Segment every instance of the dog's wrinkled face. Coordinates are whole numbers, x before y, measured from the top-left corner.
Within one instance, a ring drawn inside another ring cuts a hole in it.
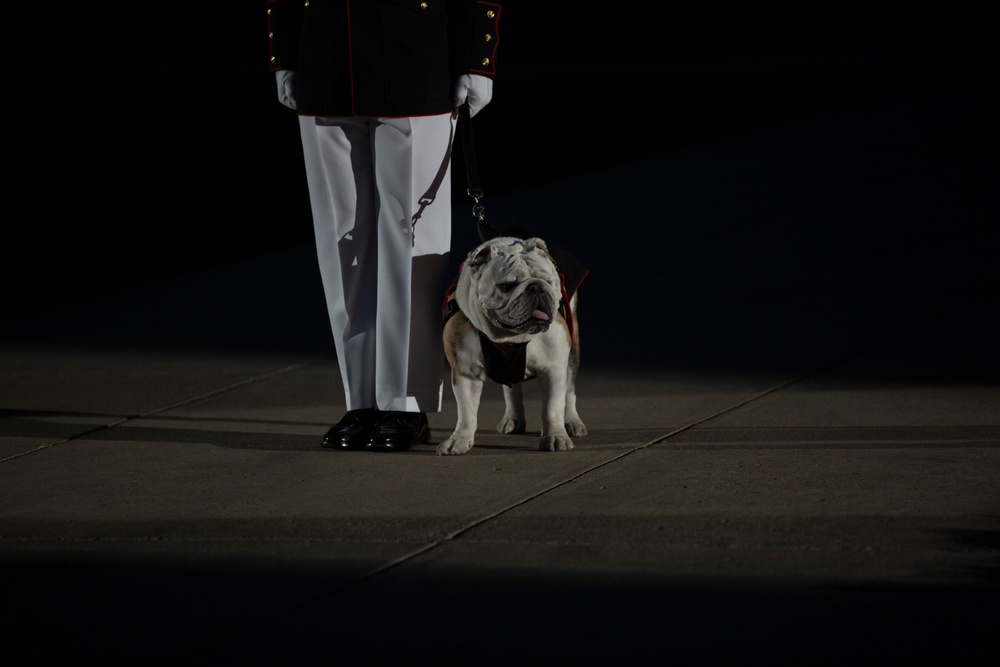
[[[499,237],[482,244],[470,253],[460,277],[456,296],[460,306],[475,326],[496,341],[511,340],[519,335],[529,336],[546,331],[555,317],[561,298],[560,276],[543,240],[538,238],[524,240],[511,237]]]

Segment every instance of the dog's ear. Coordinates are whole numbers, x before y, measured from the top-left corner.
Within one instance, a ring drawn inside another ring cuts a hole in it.
[[[474,273],[496,256],[499,252],[496,246],[489,244],[485,244],[470,252],[466,261],[466,266]]]
[[[550,254],[544,239],[537,237],[533,237],[525,240],[525,249],[528,251],[536,250],[545,257],[550,258]]]

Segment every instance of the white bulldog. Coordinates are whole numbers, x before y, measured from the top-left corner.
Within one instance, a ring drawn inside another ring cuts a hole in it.
[[[524,433],[526,422],[520,381],[539,378],[543,402],[540,451],[565,451],[573,448],[572,436],[586,436],[587,430],[577,413],[575,383],[580,357],[575,292],[566,304],[560,275],[544,241],[536,237],[525,239],[502,236],[483,243],[467,255],[456,284],[447,299],[443,339],[445,352],[451,367],[451,384],[457,403],[457,423],[453,434],[437,446],[437,455],[467,454],[473,446],[483,383],[488,379],[502,383],[506,410],[496,429],[500,433]]]

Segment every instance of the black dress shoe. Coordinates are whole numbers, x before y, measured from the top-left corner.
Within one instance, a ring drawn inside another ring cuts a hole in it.
[[[367,447],[368,451],[378,451],[389,452],[406,450],[417,444],[429,443],[430,431],[426,413],[417,413],[393,411],[384,413],[373,429]]]
[[[385,413],[372,409],[359,409],[348,411],[337,424],[331,427],[325,435],[321,447],[328,448],[354,450],[362,450],[367,446],[374,426]]]

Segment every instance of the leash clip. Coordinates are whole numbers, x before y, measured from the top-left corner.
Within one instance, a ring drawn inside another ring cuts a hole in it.
[[[485,206],[480,202],[481,196],[477,195],[470,195],[474,201],[474,205],[472,209],[473,214],[477,219],[480,222],[484,221],[485,217]]]

